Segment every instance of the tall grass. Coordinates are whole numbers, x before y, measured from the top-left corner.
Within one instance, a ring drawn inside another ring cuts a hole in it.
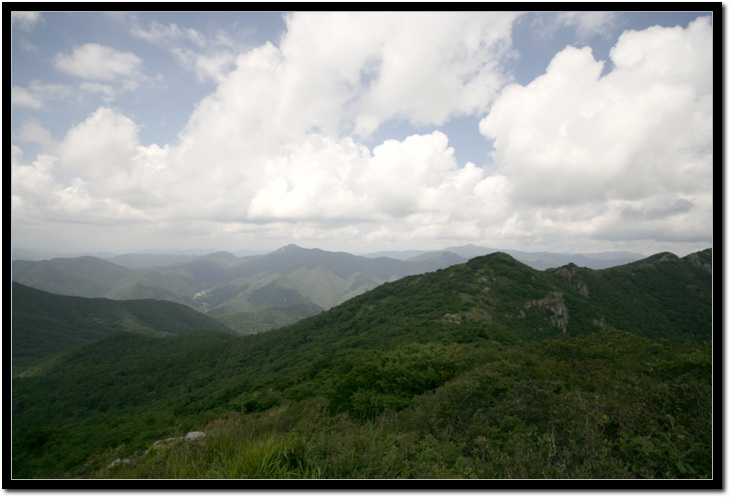
[[[139,456],[131,458],[131,464],[119,464],[112,468],[107,467],[99,472],[98,478],[189,479],[282,479],[315,478],[320,477],[318,468],[309,464],[306,445],[298,435],[273,432],[251,432],[240,416],[232,415],[226,418],[216,420],[207,426],[207,435],[205,439],[193,442],[182,440],[160,447],[152,447]]]

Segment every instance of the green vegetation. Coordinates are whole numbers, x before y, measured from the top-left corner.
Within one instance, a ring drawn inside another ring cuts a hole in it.
[[[329,310],[287,327],[243,337],[209,331],[160,338],[136,333],[117,333],[65,350],[13,379],[12,477],[175,478],[712,478],[712,440],[711,251],[680,258],[661,255],[614,269],[592,271],[570,266],[546,272],[536,271],[503,254],[494,254],[446,269],[385,284]],[[158,447],[153,442],[195,430],[205,431],[205,440]],[[109,467],[118,458],[127,462]]]
[[[248,312],[244,311],[224,314],[216,318],[230,329],[235,331],[242,335],[246,335],[258,333],[283,327],[319,313],[323,309],[307,304],[299,304],[286,307],[268,307],[253,311]]]
[[[13,373],[17,374],[34,364],[70,348],[122,331],[161,336],[182,334],[197,330],[213,330],[235,333],[219,321],[199,313],[186,306],[163,301],[141,300],[118,301],[62,296],[38,290],[12,282],[12,347]]]
[[[42,262],[26,261],[14,261],[12,265],[12,276],[13,280],[32,287],[59,294],[86,297],[100,297],[112,290],[116,282],[128,275],[132,270],[92,257],[85,256],[76,258],[60,258]]]

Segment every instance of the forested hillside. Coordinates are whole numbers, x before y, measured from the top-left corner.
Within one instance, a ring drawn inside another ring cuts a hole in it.
[[[539,272],[502,253],[475,258],[467,263],[387,283],[320,314],[283,328],[243,337],[205,331],[161,338],[119,332],[54,356],[27,375],[13,378],[13,477],[258,478],[712,478],[712,251],[708,250],[681,258],[664,253],[617,268],[590,270],[572,265]],[[191,429],[207,433],[203,443],[182,443],[159,449],[154,441],[184,434]],[[127,462],[109,467],[117,457]]]
[[[197,330],[212,330],[234,333],[221,322],[181,305],[163,301],[143,300],[115,301],[107,299],[92,299],[64,296],[38,290],[13,282],[11,294],[11,316],[13,372],[18,373],[33,364],[73,347],[122,331],[134,332],[156,336],[178,335]]]

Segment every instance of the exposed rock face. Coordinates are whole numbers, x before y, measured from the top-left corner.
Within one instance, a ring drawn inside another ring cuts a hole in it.
[[[692,253],[685,257],[691,264],[705,271],[710,274],[712,274],[712,263],[706,263],[701,259],[697,253]]]
[[[587,297],[589,296],[588,285],[583,281],[578,279],[578,268],[579,267],[572,263],[566,266],[556,269],[556,274],[562,278],[567,283],[574,288],[575,288],[583,295]]]
[[[565,333],[569,322],[569,313],[561,292],[553,292],[552,297],[547,297],[543,299],[529,301],[525,306],[526,310],[533,307],[549,309],[552,312],[551,323],[555,326],[559,328]]]

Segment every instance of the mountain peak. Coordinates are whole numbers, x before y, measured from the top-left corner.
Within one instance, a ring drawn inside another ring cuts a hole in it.
[[[219,252],[212,253],[198,257],[197,260],[219,261],[232,262],[236,261],[238,258],[230,252],[224,251],[217,251]]]
[[[295,244],[289,244],[287,245],[282,247],[278,249],[271,253],[282,253],[296,251],[307,250]]]

